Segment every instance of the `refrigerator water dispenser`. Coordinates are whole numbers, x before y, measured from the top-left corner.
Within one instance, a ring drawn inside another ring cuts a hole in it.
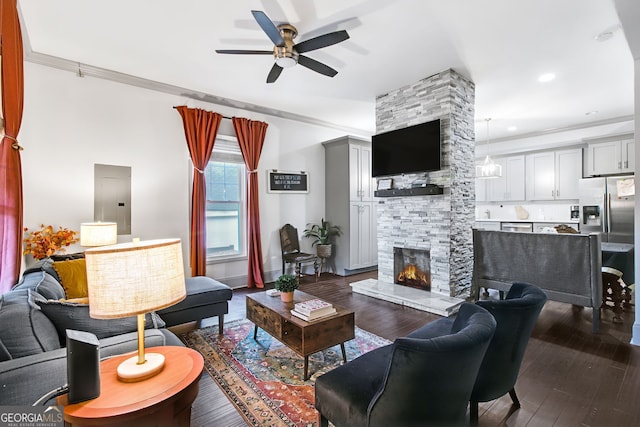
[[[600,210],[600,206],[597,205],[589,206],[584,205],[583,208],[583,225],[599,226],[603,223],[601,221]]]

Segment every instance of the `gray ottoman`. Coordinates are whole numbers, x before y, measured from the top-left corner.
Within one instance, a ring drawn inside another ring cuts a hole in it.
[[[189,322],[197,321],[199,327],[201,319],[218,316],[219,334],[223,334],[224,314],[228,313],[228,302],[232,297],[232,291],[230,287],[209,277],[201,276],[186,278],[186,298],[180,302],[170,307],[164,309],[157,312],[165,322],[167,327]]]

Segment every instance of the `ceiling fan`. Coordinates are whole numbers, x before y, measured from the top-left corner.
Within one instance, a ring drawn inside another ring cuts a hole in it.
[[[291,67],[298,64],[329,77],[333,77],[338,73],[334,68],[301,54],[339,43],[350,38],[346,30],[337,31],[318,36],[296,44],[292,41],[297,35],[297,29],[292,25],[286,23],[276,26],[264,12],[253,10],[251,12],[259,25],[274,44],[273,50],[215,50],[220,54],[253,54],[260,55],[273,54],[275,62],[267,77],[267,83],[272,83],[276,81],[284,68]]]

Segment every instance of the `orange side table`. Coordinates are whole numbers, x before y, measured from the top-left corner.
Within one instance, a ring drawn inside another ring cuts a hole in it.
[[[165,357],[165,365],[162,371],[152,378],[140,382],[126,383],[117,380],[116,367],[124,360],[131,357],[131,353],[104,360],[100,365],[101,394],[98,398],[75,404],[68,404],[66,393],[58,398],[58,404],[64,406],[64,418],[66,426],[106,426],[110,425],[127,426],[153,425],[158,426],[190,426],[191,406],[198,393],[198,386],[204,363],[202,356],[198,352],[185,347],[166,346],[162,347],[150,347],[147,352],[162,353]]]

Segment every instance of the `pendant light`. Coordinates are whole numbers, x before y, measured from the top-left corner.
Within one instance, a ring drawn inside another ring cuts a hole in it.
[[[484,161],[481,165],[476,165],[476,177],[484,179],[494,178],[498,178],[502,176],[502,165],[496,163],[487,155]],[[485,119],[487,126],[487,133],[486,144],[490,143],[489,142],[489,123],[492,118],[487,118]]]

